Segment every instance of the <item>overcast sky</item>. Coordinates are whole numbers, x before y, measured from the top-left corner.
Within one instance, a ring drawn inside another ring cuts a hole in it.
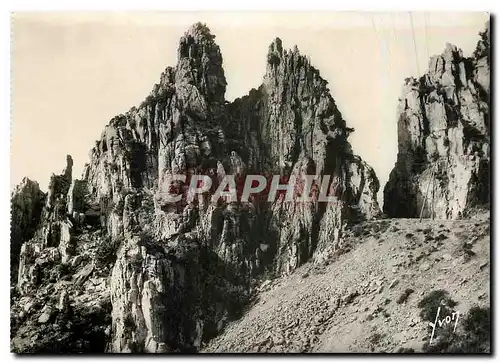
[[[258,87],[262,83],[268,46],[275,37],[280,37],[286,49],[297,45],[301,53],[309,56],[312,63],[329,83],[329,88],[348,125],[356,129],[350,138],[354,151],[375,168],[382,189],[395,162],[397,153],[396,108],[404,78],[423,74],[427,69],[429,56],[442,53],[447,41],[463,49],[465,55],[471,54],[488,18],[487,13],[327,13],[167,13],[142,13],[16,13],[12,21],[12,125],[11,188],[25,176],[38,181],[45,191],[51,172],[59,173],[64,166],[66,154],[72,154],[74,161],[74,177],[80,177],[84,163],[88,161],[88,153],[111,118],[138,104],[147,96],[165,68],[175,65],[178,42],[185,30],[196,21],[206,22],[214,35],[223,55],[223,65],[228,84],[225,98],[232,100],[245,94],[253,87]]]

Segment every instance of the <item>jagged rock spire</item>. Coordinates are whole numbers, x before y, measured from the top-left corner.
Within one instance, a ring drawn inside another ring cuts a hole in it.
[[[324,260],[339,246],[343,221],[353,215],[358,218],[372,218],[379,213],[376,197],[378,182],[373,169],[352,153],[347,139],[345,123],[319,71],[297,49],[285,50],[279,37],[271,43],[266,72],[262,85],[247,96],[230,103],[224,100],[226,85],[220,50],[207,26],[196,22],[180,39],[177,66],[166,68],[152,92],[141,105],[111,119],[92,151],[83,182],[71,182],[71,158],[64,173],[52,177],[40,234],[21,253],[24,262],[21,276],[23,291],[38,287],[36,256],[43,255],[52,266],[62,263],[80,264],[83,258],[90,261],[78,268],[77,280],[89,301],[105,301],[107,292],[112,304],[103,307],[106,317],[112,320],[107,349],[114,351],[164,352],[176,349],[189,350],[198,349],[204,340],[221,329],[230,309],[245,302],[251,280],[269,269],[278,274],[288,274],[310,259]],[[190,176],[198,174],[212,175],[216,181],[227,175],[244,176],[248,173],[277,174],[286,177],[310,174],[329,177],[328,194],[336,197],[338,202],[329,204],[322,202],[300,203],[291,207],[280,199],[262,206],[256,202],[213,203],[200,197],[198,203],[182,201],[177,205],[167,204],[161,195],[172,186],[167,176],[174,174]],[[103,291],[83,282],[87,279],[108,279],[112,283]],[[67,295],[71,306],[81,309],[81,300],[75,299],[76,289],[71,284]],[[104,268],[93,265],[103,257],[109,257]],[[89,242],[98,248],[83,248]]]
[[[40,189],[38,183],[25,177],[20,184],[16,186],[11,196],[11,235],[10,239],[11,261],[11,281],[15,282],[17,278],[17,271],[19,259],[19,254],[23,243],[32,238],[38,227],[40,220],[45,198],[45,194]]]
[[[209,28],[204,24],[198,22],[191,26],[186,32],[180,40],[178,51],[178,58],[176,78],[176,83],[181,84],[185,83],[191,84],[197,87],[199,91],[211,101],[223,102],[227,83],[224,75],[224,71],[222,67],[222,57],[219,46],[214,42],[215,36],[211,34]]]
[[[418,79],[406,79],[398,108],[398,158],[384,191],[384,210],[390,217],[418,217],[422,211],[424,217],[449,218],[459,218],[472,206],[487,203],[489,192],[490,144],[489,109],[489,87],[490,69],[488,59],[489,49],[484,48],[489,44],[486,34],[481,32],[481,39],[472,57],[466,58],[460,49],[454,45],[447,43],[442,54],[431,57],[428,72]],[[430,193],[425,192],[430,184]]]

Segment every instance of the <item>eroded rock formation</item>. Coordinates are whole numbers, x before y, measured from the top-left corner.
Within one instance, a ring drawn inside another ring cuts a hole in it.
[[[285,50],[278,38],[270,45],[263,85],[229,104],[224,97],[226,84],[220,50],[206,26],[198,23],[191,27],[180,40],[177,65],[166,69],[151,93],[141,105],[111,120],[92,150],[81,180],[71,180],[71,158],[64,173],[52,178],[40,225],[36,237],[23,245],[18,285],[18,303],[12,308],[17,317],[13,350],[45,350],[47,343],[26,344],[21,337],[46,326],[33,322],[36,310],[24,311],[19,302],[31,297],[44,302],[48,314],[41,320],[61,319],[55,312],[61,304],[78,313],[65,327],[44,334],[50,338],[66,334],[62,350],[105,350],[111,352],[155,352],[194,351],[220,331],[226,322],[236,317],[252,292],[255,281],[268,274],[289,274],[309,259],[320,262],[332,254],[341,242],[342,229],[346,222],[374,218],[380,213],[376,198],[379,185],[373,169],[353,153],[347,139],[350,132],[327,87],[327,83],[298,49]],[[326,188],[336,202],[287,202],[282,197],[270,203],[252,199],[247,202],[221,200],[216,203],[210,202],[211,190],[191,201],[183,199],[177,204],[167,203],[164,196],[171,186],[169,177],[175,174],[191,175],[204,174],[220,181],[226,174],[242,178],[249,174],[277,174],[285,177],[305,175],[332,176]],[[75,330],[100,316],[106,316],[85,339],[75,342]],[[59,276],[50,276],[55,268],[67,283],[60,285]],[[106,348],[98,343],[99,338],[107,342]],[[50,294],[58,296],[57,302],[50,299]]]
[[[447,44],[443,54],[432,57],[429,63],[429,71],[418,79],[412,78],[406,79],[398,108],[398,155],[396,164],[384,189],[384,212],[391,217],[419,217],[426,194],[428,199],[423,209],[423,218],[453,219],[463,216],[470,207],[489,203],[490,164],[490,42],[488,25],[471,57],[464,57],[462,51],[454,45]]]
[[[19,255],[23,242],[27,241],[33,237],[39,225],[41,219],[42,209],[45,202],[45,195],[40,189],[38,184],[25,177],[18,186],[17,185],[11,196],[11,247],[11,281],[17,282],[17,275],[19,259]]]

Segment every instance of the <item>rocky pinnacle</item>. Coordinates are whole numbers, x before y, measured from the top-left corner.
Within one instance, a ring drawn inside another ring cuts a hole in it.
[[[398,155],[396,164],[384,189],[384,212],[391,217],[418,217],[421,212],[424,218],[453,219],[463,216],[470,207],[487,204],[489,200],[490,168],[490,83],[490,44],[489,25],[482,34],[472,57],[465,57],[460,49],[453,45],[447,43],[443,53],[430,58],[428,71],[419,79],[409,78],[405,80],[402,96],[399,100],[398,111]]]

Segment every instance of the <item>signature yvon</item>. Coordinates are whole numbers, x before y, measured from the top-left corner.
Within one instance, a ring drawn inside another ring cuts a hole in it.
[[[429,321],[429,325],[432,327],[432,331],[430,339],[431,344],[434,337],[436,327],[439,323],[439,327],[442,327],[443,325],[447,325],[453,322],[454,322],[454,325],[453,332],[455,332],[458,322],[460,314],[460,312],[458,311],[454,311],[451,315],[448,315],[442,319],[439,319],[441,310],[441,307],[438,307],[437,313],[436,316],[434,323]]]

